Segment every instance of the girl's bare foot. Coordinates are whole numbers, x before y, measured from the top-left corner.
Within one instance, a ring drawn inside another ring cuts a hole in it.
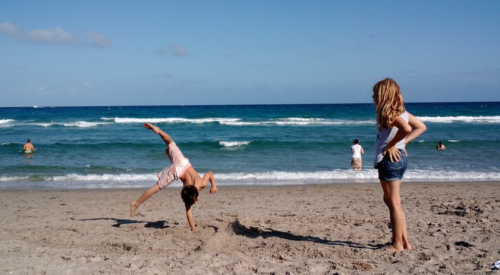
[[[402,251],[405,249],[403,248],[396,248],[396,247],[392,245],[388,245],[381,248],[389,252],[392,252]]]
[[[409,242],[406,242],[404,246],[404,249],[409,250],[413,250],[413,249]]]
[[[161,130],[157,127],[149,123],[144,123],[143,126],[147,129],[151,129],[153,132],[158,134],[160,131]]]

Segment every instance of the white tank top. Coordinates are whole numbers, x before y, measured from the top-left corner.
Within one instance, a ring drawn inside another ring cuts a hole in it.
[[[384,158],[382,154],[386,146],[395,136],[399,128],[394,127],[390,128],[391,129],[380,127],[377,124],[378,130],[375,146],[375,153],[374,168],[377,168],[377,164]],[[405,149],[405,137],[395,145],[397,149]],[[406,111],[400,115],[408,124],[409,118],[408,113]]]
[[[361,146],[358,144],[356,144],[351,146],[352,152],[352,158],[361,158]]]

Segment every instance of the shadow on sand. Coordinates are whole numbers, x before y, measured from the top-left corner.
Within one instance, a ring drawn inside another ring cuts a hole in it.
[[[336,246],[343,246],[360,249],[366,249],[375,250],[379,248],[379,245],[375,246],[368,246],[361,244],[349,241],[336,241],[323,239],[318,237],[297,235],[289,232],[285,232],[276,230],[270,228],[246,227],[237,220],[232,223],[232,228],[235,234],[251,238],[255,238],[259,237],[266,238],[275,237],[289,240],[298,241],[304,241]]]
[[[116,227],[120,227],[121,225],[130,224],[139,224],[144,223],[146,228],[150,228],[161,229],[168,228],[172,227],[172,226],[168,224],[168,222],[164,220],[152,222],[146,221],[141,221],[126,219],[106,218],[94,218],[90,219],[78,219],[81,221],[90,221],[107,220],[111,220],[117,222],[111,226]],[[179,223],[174,223],[171,225],[175,226]]]

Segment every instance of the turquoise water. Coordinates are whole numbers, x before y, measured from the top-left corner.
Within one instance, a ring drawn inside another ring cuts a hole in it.
[[[351,182],[377,182],[377,173],[372,167],[374,155],[373,149],[376,132],[373,104],[325,104],[321,105],[240,105],[218,106],[62,107],[0,108],[0,188],[121,188],[150,186],[156,182],[156,174],[170,163],[164,153],[165,145],[158,136],[142,127],[143,122],[151,122],[169,133],[200,174],[208,170],[214,172],[218,185],[272,185]],[[496,102],[478,103],[407,103],[406,108],[427,125],[428,131],[408,146],[409,166],[405,181],[425,181],[500,180],[500,160],[499,149],[500,103]],[[350,146],[356,137],[365,150],[362,171],[353,171],[350,167]],[[36,154],[22,155],[22,146],[29,137],[37,149]],[[441,139],[448,149],[440,152],[434,148]]]

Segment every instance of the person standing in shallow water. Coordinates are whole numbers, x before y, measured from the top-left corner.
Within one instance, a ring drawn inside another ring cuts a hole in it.
[[[23,147],[23,151],[25,154],[29,154],[34,152],[35,150],[34,146],[33,145],[30,140],[31,139],[27,139],[27,141],[24,145]]]
[[[373,88],[373,99],[376,109],[377,133],[375,148],[376,151],[374,164],[374,168],[378,170],[379,179],[384,193],[383,199],[390,212],[390,219],[392,230],[392,243],[386,248],[390,251],[412,250],[413,249],[407,237],[407,230],[405,216],[401,205],[400,188],[403,176],[407,167],[407,158],[406,145],[426,131],[426,127],[424,123],[405,110],[403,97],[401,93],[400,88],[394,80],[387,78],[377,83]]]
[[[360,140],[356,139],[352,142],[355,144],[351,146],[351,152],[352,156],[351,165],[353,168],[353,169],[357,170],[362,168],[362,159],[361,154],[364,154],[363,146],[359,145],[359,141]]]

